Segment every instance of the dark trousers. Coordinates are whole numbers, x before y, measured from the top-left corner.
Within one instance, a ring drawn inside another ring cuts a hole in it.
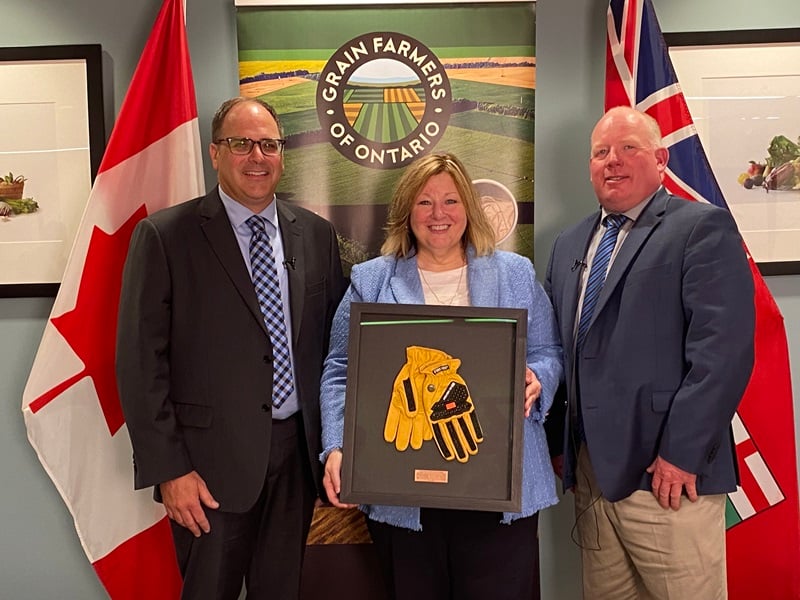
[[[187,528],[171,523],[180,568],[184,578],[182,600],[237,600],[245,582],[248,600],[290,600],[299,596],[300,574],[315,498],[300,414],[285,421],[273,421],[270,456],[267,476],[260,496],[255,505],[246,513],[230,513],[205,508],[212,530],[196,539]]]
[[[389,596],[393,600],[539,600],[538,547],[538,514],[505,525],[500,523],[501,514],[488,512],[430,509],[422,509],[422,531],[418,532],[368,520],[368,526],[381,562]]]

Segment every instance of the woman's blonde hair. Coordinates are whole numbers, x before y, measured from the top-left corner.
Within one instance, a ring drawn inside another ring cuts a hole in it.
[[[427,155],[411,163],[399,180],[392,196],[386,228],[386,238],[381,249],[382,255],[408,256],[412,249],[416,249],[417,241],[410,226],[410,218],[417,196],[430,178],[435,175],[446,173],[452,177],[465,208],[467,224],[461,243],[465,249],[468,244],[473,246],[477,256],[489,254],[494,250],[496,243],[495,234],[482,208],[480,199],[463,164],[454,155],[447,153]]]

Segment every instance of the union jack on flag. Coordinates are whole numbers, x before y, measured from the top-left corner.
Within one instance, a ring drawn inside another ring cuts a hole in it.
[[[755,286],[754,302],[756,307],[755,360],[751,378],[733,422],[733,426],[742,485],[729,496],[727,516],[727,552],[729,597],[733,600],[781,600],[800,597],[800,575],[796,566],[800,561],[800,528],[793,409],[788,350],[782,317],[752,258],[748,253]],[[691,200],[711,203],[727,210],[728,206],[710,166],[676,75],[650,0],[610,0],[607,16],[607,40],[605,109],[625,104],[646,112],[657,120],[670,155],[663,184],[670,193]]]

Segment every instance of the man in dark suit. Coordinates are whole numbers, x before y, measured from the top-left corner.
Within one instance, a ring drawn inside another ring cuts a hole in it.
[[[607,112],[592,131],[589,175],[601,208],[556,238],[545,282],[555,308],[565,354],[567,411],[562,461],[564,486],[575,491],[577,535],[582,551],[584,599],[659,598],[726,598],[724,495],[736,489],[738,475],[730,422],[749,379],[753,363],[754,304],[752,276],[736,226],[728,211],[669,195],[660,184],[669,159],[657,123],[651,117],[625,106]]]
[[[258,100],[238,98],[224,102],[213,119],[210,155],[220,184],[206,196],[160,211],[139,222],[134,232],[123,276],[117,346],[117,375],[122,404],[134,451],[136,489],[152,486],[171,519],[179,564],[184,577],[183,598],[237,599],[244,579],[249,598],[297,598],[301,564],[315,499],[321,494],[319,387],[332,316],[344,289],[336,235],[330,223],[312,213],[274,197],[283,169],[283,138],[278,118],[271,106]]]

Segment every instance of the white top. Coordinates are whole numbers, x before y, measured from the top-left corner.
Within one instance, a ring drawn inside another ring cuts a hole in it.
[[[467,279],[467,266],[465,265],[459,268],[438,272],[419,269],[423,292],[426,304],[435,305],[470,306]]]

